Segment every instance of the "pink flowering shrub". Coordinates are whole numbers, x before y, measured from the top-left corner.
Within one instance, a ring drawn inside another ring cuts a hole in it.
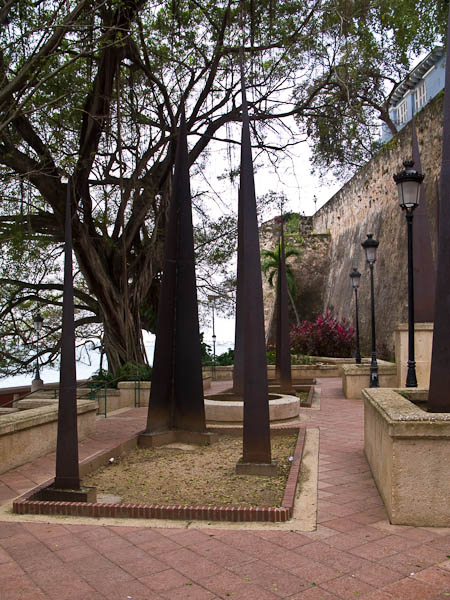
[[[303,321],[300,325],[292,324],[290,334],[291,352],[297,354],[328,357],[351,357],[354,338],[354,330],[345,318],[339,323],[328,310],[326,313],[317,317],[315,321]]]

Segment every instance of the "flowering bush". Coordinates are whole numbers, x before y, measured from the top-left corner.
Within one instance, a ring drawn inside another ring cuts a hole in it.
[[[326,313],[317,317],[315,321],[304,321],[299,325],[293,324],[291,327],[290,337],[291,341],[291,352],[298,354],[304,354],[316,356],[333,357],[351,357],[354,337],[354,330],[344,318],[340,324],[332,315],[329,310]]]

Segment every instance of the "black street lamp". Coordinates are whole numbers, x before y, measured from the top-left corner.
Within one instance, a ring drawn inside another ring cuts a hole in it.
[[[355,319],[356,339],[356,343],[355,364],[361,364],[360,344],[359,329],[358,304],[358,289],[360,284],[360,280],[361,274],[354,266],[350,276],[352,285],[355,295]]]
[[[378,374],[378,367],[376,357],[376,343],[375,320],[374,289],[373,270],[376,259],[376,253],[379,242],[373,238],[373,234],[367,234],[367,239],[361,244],[365,251],[366,255],[366,260],[369,266],[370,270],[371,294],[371,355],[370,378],[370,387],[379,387]]]
[[[35,378],[33,383],[38,386],[43,383],[40,377],[39,362],[39,355],[38,357],[39,349],[39,334],[42,328],[43,318],[39,311],[34,315],[34,328],[36,332],[36,365]]]
[[[213,360],[212,375],[212,379],[215,380],[216,376],[216,346],[215,323],[215,301],[220,297],[216,295],[208,295],[208,299],[212,305],[212,328],[213,332],[212,336],[213,344]]]
[[[415,209],[419,204],[420,188],[425,176],[413,169],[414,161],[404,161],[404,170],[392,176],[397,186],[400,207],[405,211],[407,226],[408,252],[408,367],[406,383],[406,387],[417,387],[414,339],[414,285],[413,262],[413,213]]]

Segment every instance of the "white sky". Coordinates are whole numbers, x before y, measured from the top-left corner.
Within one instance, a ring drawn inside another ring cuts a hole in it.
[[[285,195],[287,199],[284,210],[311,215],[328,201],[343,185],[343,181],[337,181],[332,178],[322,180],[311,174],[310,155],[309,145],[305,142],[291,149],[291,158],[283,161],[276,168],[269,164],[256,169],[255,184],[257,197],[263,195],[270,191]],[[212,213],[220,214],[226,211],[229,206],[237,206],[237,187],[231,188],[226,182],[217,180],[229,163],[222,145],[210,144],[207,165],[207,180],[201,176],[192,181],[192,192],[205,191],[212,186],[214,190],[212,197],[216,196],[216,207]],[[216,353],[219,354],[234,346],[234,319],[224,318],[215,313]],[[92,365],[77,362],[77,379],[87,378],[99,369],[99,355],[93,352],[90,357]],[[27,384],[33,379],[33,375],[26,374],[0,380],[1,387]],[[155,336],[144,332],[144,341],[150,363],[152,362]],[[41,376],[45,383],[59,380],[59,370],[41,369]],[[204,341],[212,347],[212,329],[206,324],[200,328],[204,333]],[[235,145],[230,153],[233,164],[238,160],[239,146]],[[274,209],[264,214],[264,220],[268,220],[280,212]],[[423,53],[413,61],[411,70],[421,61],[427,53]],[[274,134],[274,141],[281,141],[285,135],[280,133],[279,138]],[[254,153],[254,163],[259,166],[261,160]],[[240,127],[232,133],[240,139]],[[290,125],[295,128],[293,120]],[[317,204],[313,203],[316,196]]]
[[[316,209],[319,210],[344,184],[331,178],[327,181],[320,181],[318,177],[311,174],[310,151],[307,143],[303,142],[290,149],[291,156],[283,160],[275,167],[265,160],[262,167],[262,160],[253,149],[253,156],[255,167],[255,185],[257,198],[271,191],[283,195],[288,199],[284,207],[285,212],[291,211],[311,216],[315,211],[314,195],[317,199]],[[231,206],[233,210],[237,211],[237,180],[233,186],[226,180],[218,179],[225,169],[239,166],[239,146],[233,146],[231,152],[231,162],[221,144],[211,144],[204,178],[201,174],[192,179],[192,192],[204,191],[213,186],[214,193],[209,204],[212,208],[211,213],[215,215],[226,213]],[[234,319],[221,318],[216,312],[215,326],[216,334],[216,350],[218,355],[234,345]],[[211,316],[208,316],[209,324],[201,325],[201,329],[204,333],[204,341],[212,346]],[[279,207],[264,211],[263,220],[267,221],[279,213]],[[274,134],[268,143],[283,143],[286,139],[284,133],[278,137]],[[235,139],[240,139],[240,127],[232,132]]]
[[[307,143],[302,143],[291,152],[292,157],[283,161],[277,168],[270,165],[257,168],[255,175],[256,196],[262,196],[270,190],[288,197],[284,210],[310,215],[315,212],[314,196],[317,196],[317,210],[330,199],[335,192],[343,185],[334,181],[322,182],[310,173],[309,149]],[[207,165],[207,185],[205,177],[197,176],[192,182],[192,193],[208,190],[209,185],[215,189],[212,197],[212,214],[226,213],[230,209],[237,211],[237,184],[233,187],[225,180],[218,179],[227,165],[223,147],[211,147]],[[216,354],[218,355],[234,347],[234,319],[222,317],[215,312]],[[77,379],[86,379],[99,369],[99,354],[90,353],[91,365],[77,362]],[[28,384],[34,377],[30,373],[0,380],[1,387]],[[41,377],[45,383],[55,382],[59,380],[59,370],[44,368],[41,372]],[[155,336],[144,331],[144,341],[150,363],[152,363]],[[211,315],[207,316],[211,326],[201,325],[200,329],[204,334],[204,341],[212,347]],[[264,213],[264,220],[268,220],[280,212],[275,208]],[[234,151],[237,161],[239,156],[239,148],[237,145]],[[254,162],[259,166],[262,162],[258,157]],[[215,194],[217,202],[213,202]]]

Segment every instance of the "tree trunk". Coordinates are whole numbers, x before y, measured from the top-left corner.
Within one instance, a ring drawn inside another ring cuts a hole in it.
[[[124,270],[123,249],[122,240],[118,239],[116,244],[105,244],[103,240],[89,234],[86,227],[78,223],[77,233],[74,239],[74,247],[79,267],[85,279],[90,293],[95,299],[96,311],[104,329],[103,348],[107,358],[109,371],[115,373],[120,366],[128,362],[143,364],[148,363],[143,342],[141,308],[150,303],[151,312],[156,315],[159,282],[153,276],[161,271],[160,258],[164,238],[158,231],[146,245],[146,251],[141,253],[140,258],[135,258],[135,254],[128,252],[126,266],[128,278],[123,277]]]
[[[296,307],[295,302],[291,293],[288,286],[288,295],[294,312],[296,320],[296,324],[299,325],[300,325],[300,320],[298,312]]]
[[[148,363],[145,350],[139,316],[130,312],[128,319],[118,320],[121,326],[119,330],[114,326],[110,325],[110,316],[112,321],[118,322],[113,316],[124,315],[125,306],[118,306],[117,311],[117,315],[108,315],[106,311],[102,311],[104,330],[104,340],[103,338],[104,349],[108,362],[108,370],[115,374],[120,366],[128,362],[139,364]]]

